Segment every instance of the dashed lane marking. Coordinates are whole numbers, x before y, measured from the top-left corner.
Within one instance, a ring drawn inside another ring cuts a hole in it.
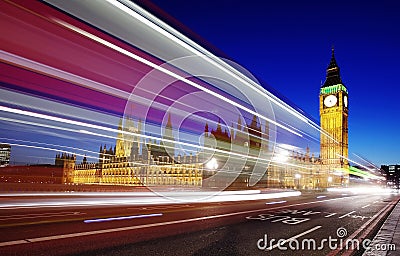
[[[348,213],[339,217],[340,219],[350,215],[355,212],[357,211],[352,211]]]

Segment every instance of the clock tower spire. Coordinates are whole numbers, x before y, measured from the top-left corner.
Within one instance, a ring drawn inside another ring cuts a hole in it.
[[[322,86],[323,87],[327,87],[332,86],[338,84],[343,84],[340,75],[340,69],[337,64],[334,53],[334,48],[332,45],[332,52],[331,59],[326,72],[326,79]]]
[[[346,87],[341,80],[340,69],[336,62],[334,49],[332,46],[332,52],[331,59],[326,71],[326,78],[320,89],[320,121],[321,125],[320,146],[322,169],[327,176],[326,178],[327,186],[338,185],[347,185],[349,180],[348,169],[349,165],[347,160],[348,156],[348,92]]]

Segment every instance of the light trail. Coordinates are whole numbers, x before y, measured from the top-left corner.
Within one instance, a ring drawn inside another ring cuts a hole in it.
[[[88,83],[83,86],[112,95],[120,98],[127,99],[129,94],[123,91],[119,90],[120,93],[115,93],[109,90],[111,87],[86,79],[64,71],[56,69],[52,67],[9,53],[0,50],[0,56],[6,60],[10,62],[18,65],[23,66],[29,69],[33,69],[41,73],[45,74],[49,74],[52,76],[58,77],[62,80],[66,80],[75,84],[79,85],[83,85],[83,81]],[[17,94],[2,90],[10,96],[9,98],[13,98],[17,96],[22,97],[20,101],[24,103],[29,102],[36,102],[35,105],[40,104],[46,104],[50,103],[55,106],[59,109],[60,104],[35,98],[31,96]],[[92,114],[97,112],[93,112],[91,113],[87,113],[83,116],[74,116],[85,120],[92,119]],[[142,103],[149,103],[149,100],[140,97]],[[77,112],[75,107],[67,106],[71,108],[69,112]],[[177,109],[175,112],[183,114],[184,111]],[[65,114],[65,112],[58,111],[59,113]],[[36,107],[28,105],[26,106],[35,108]],[[91,120],[98,122],[100,120],[96,119],[97,120]],[[87,134],[94,134],[88,131]],[[163,108],[159,106],[159,109],[163,109]],[[254,135],[249,135],[250,138]],[[172,100],[171,97],[167,99]],[[47,112],[48,107],[46,107]],[[85,132],[82,130],[83,134]],[[150,93],[152,92],[146,91]],[[101,119],[105,119],[105,117]],[[261,140],[265,141],[264,139]]]
[[[354,155],[362,160],[366,162],[372,166],[377,170],[378,170],[382,169],[378,167],[374,164],[368,160],[363,157],[360,156],[354,153],[352,154]],[[375,171],[374,169],[373,171]]]
[[[98,154],[100,152],[96,152],[79,148],[67,146],[60,145],[47,143],[41,142],[30,141],[24,140],[15,139],[3,138],[0,137],[0,140],[5,140],[18,142],[29,143],[41,145],[56,147],[62,148],[66,148],[70,150],[76,150],[85,152],[94,154]],[[26,145],[28,145],[27,143]]]
[[[39,73],[56,77],[61,80],[73,83],[81,86],[87,88],[103,92],[105,93],[119,98],[126,99],[131,95],[127,92],[95,81],[61,70],[41,63],[18,56],[17,55],[0,50],[0,61],[13,65],[25,67],[29,70],[34,70]]]
[[[106,0],[107,2],[121,10],[169,39],[210,63],[234,77],[253,90],[267,98],[283,109],[290,113],[302,121],[306,123],[323,135],[338,143],[330,134],[325,131],[317,124],[294,109],[289,105],[246,76],[230,65],[222,61],[213,54],[191,40],[190,39],[157,18],[139,6],[131,2],[122,1]],[[124,2],[124,4],[120,3]]]
[[[106,131],[112,132],[117,134],[120,133],[141,137],[147,139],[159,140],[172,143],[179,144],[185,146],[211,151],[209,152],[216,152],[232,156],[241,157],[258,161],[265,162],[269,163],[269,160],[263,159],[257,156],[246,155],[230,151],[223,150],[215,148],[206,147],[199,145],[192,144],[184,142],[178,141],[147,135],[115,129],[101,126],[68,119],[41,114],[23,110],[15,109],[3,106],[0,106],[0,111],[18,114],[21,115],[34,117],[47,120],[54,121],[67,124],[80,126]],[[291,163],[285,163],[286,165],[295,166],[306,169],[308,169],[311,167],[303,167],[299,165],[289,164]],[[93,133],[92,135],[97,135],[97,133]],[[82,129],[77,131],[82,132]],[[54,148],[50,150],[55,150]]]
[[[10,106],[18,104],[19,108],[31,109],[35,109],[40,110],[43,112],[48,112],[50,109],[52,114],[63,115],[67,115],[78,119],[82,119],[86,121],[96,122],[104,124],[109,124],[118,123],[119,117],[112,115],[86,109],[70,105],[49,100],[28,95],[15,92],[3,89],[0,89],[0,101],[7,104]]]
[[[377,186],[358,186],[358,187],[338,188],[328,188],[327,191],[330,192],[337,192],[335,193],[342,192],[348,192],[354,194],[391,194],[392,192],[393,191],[389,188],[384,188]],[[346,194],[341,194],[344,195],[348,195]]]
[[[31,60],[2,51],[0,51],[0,55],[6,56],[4,62],[11,63],[11,65],[28,67],[29,70],[39,70],[39,73],[52,77],[56,77],[69,82],[98,91],[106,91],[106,94],[122,98],[127,98],[128,93],[126,92],[98,82],[45,65]],[[199,46],[199,51],[188,42],[183,42],[179,36],[175,36],[167,31],[166,28],[160,27],[161,33],[172,36],[178,44],[192,51],[216,67],[231,75],[259,94],[269,99],[275,104],[279,106],[286,111],[295,111],[291,114],[297,115],[300,120],[309,124],[307,118],[276,97],[266,90],[233,67],[225,63]],[[230,104],[235,103],[237,107],[285,130],[280,132],[287,131],[302,138],[306,133],[295,127],[287,125],[280,120],[275,120],[265,119],[266,117],[258,114],[253,110],[233,101],[228,98],[174,73],[165,68],[160,67],[152,62],[143,58],[138,61],[155,69],[173,77],[224,101]],[[86,31],[55,18],[50,18],[50,21],[70,30],[118,52],[124,55],[137,60],[140,57],[127,50]],[[269,161],[254,156],[210,148],[196,145],[186,142],[180,142],[172,141],[154,136],[145,135],[123,131],[122,134],[138,136],[147,139],[155,139],[159,141],[169,142],[173,142],[177,144],[199,149],[214,151],[222,154],[248,158],[249,159],[269,163]],[[69,125],[79,125],[84,124],[84,128],[99,129],[103,131],[115,133],[120,133],[121,131],[112,128],[106,129],[100,125],[96,127],[86,122],[81,122],[70,120],[66,118],[53,119],[59,117],[51,116],[50,121],[59,122],[63,122]],[[75,130],[64,127],[58,129],[90,135],[111,138],[115,137],[82,129]],[[144,22],[152,23],[138,13],[135,15]],[[284,165],[295,166],[301,168],[305,168],[294,164],[286,163]],[[49,125],[35,123],[40,126],[50,128]],[[115,1],[107,1],[110,3],[120,5]],[[39,116],[32,117],[43,118],[47,115]],[[128,11],[136,13],[127,7]],[[156,22],[152,26],[158,27]],[[279,164],[276,160],[271,162]],[[50,17],[43,17],[47,19]]]
[[[81,133],[93,135],[101,137],[114,139],[117,137],[115,136],[111,136],[103,134],[97,133],[93,133],[83,130],[72,129],[58,126],[56,126],[45,124],[34,122],[27,121],[23,120],[15,119],[0,117],[0,121],[1,120],[9,122],[13,122],[26,125],[38,126],[41,127],[48,128],[65,131],[77,133]]]
[[[339,154],[336,155],[344,159],[348,160],[348,161],[358,165],[364,168],[369,171],[373,172],[375,170],[370,168],[366,166],[365,166],[360,163],[350,159],[346,157]]]
[[[139,6],[131,2],[122,1],[106,0],[107,2],[121,10],[169,39],[210,63],[234,77],[241,82],[270,100],[299,119],[315,128],[319,126],[309,119],[294,110],[294,109],[261,86],[241,73],[231,66],[222,61],[213,54],[191,40],[176,30],[166,24]],[[148,20],[150,16],[152,21]],[[140,14],[135,11],[139,10]],[[167,30],[173,31],[171,33]],[[124,2],[124,4],[120,3]]]
[[[225,97],[190,80],[154,63],[139,56],[105,40],[90,33],[74,26],[63,21],[54,18],[54,21],[65,27],[82,35],[114,50],[146,65],[164,73],[174,78],[194,87],[211,95],[234,106],[247,112],[273,124],[287,131],[300,137],[304,137],[299,133],[289,128],[256,112],[237,103],[236,102]]]
[[[251,214],[264,211],[267,209],[263,208],[264,209],[259,209],[236,212],[224,213],[226,214],[213,215],[188,219],[183,219],[171,221],[155,223],[133,226],[128,226],[116,228],[98,230],[64,234],[60,235],[47,236],[43,237],[30,238],[22,240],[17,240],[2,242],[0,243],[0,247],[23,244],[39,242],[55,240],[63,239],[80,237],[84,236],[104,234],[124,231],[142,229],[151,227],[155,227],[171,225],[201,221],[212,219],[216,219],[247,214]],[[303,203],[297,203],[285,206],[278,206],[269,208],[268,210],[274,210],[297,206],[315,204],[319,204],[323,202],[335,201],[342,198],[335,198],[333,199],[307,202]],[[289,239],[294,239],[309,233],[317,229],[322,226],[317,226],[315,227],[295,236],[288,239],[285,242],[289,241]]]
[[[36,146],[21,144],[12,143],[8,143],[9,145],[14,146],[30,148],[45,150],[53,151],[58,152],[60,152],[61,151],[60,149],[44,147]],[[80,156],[90,158],[98,159],[98,157],[87,156],[87,155],[82,154],[78,154],[74,152],[62,150],[63,153],[64,152],[68,154]]]
[[[40,208],[45,207],[60,207],[79,206],[122,205],[143,205],[166,204],[174,204],[178,202],[183,203],[214,202],[231,202],[247,200],[262,200],[287,197],[300,196],[302,192],[296,191],[292,191],[268,193],[256,193],[249,191],[224,191],[216,193],[216,191],[204,191],[192,192],[188,191],[176,192],[171,192],[165,191],[161,197],[157,193],[147,192],[128,193],[125,195],[121,193],[110,193],[105,197],[100,193],[101,198],[93,198],[97,193],[72,193],[67,195],[75,196],[78,198],[65,198],[65,193],[56,194],[62,198],[53,198],[50,200],[42,199],[38,201],[18,202],[14,203],[0,202],[0,209]],[[37,193],[37,195],[45,194],[46,195],[52,195],[52,193]],[[89,196],[89,198],[79,198],[82,196]],[[24,197],[29,194],[23,194]],[[0,194],[1,197],[5,195]]]
[[[102,137],[115,139],[117,137],[113,136],[110,136],[99,133],[95,133],[83,130],[70,129],[58,126],[54,126],[37,123],[24,121],[21,120],[4,118],[0,117],[0,120],[3,120],[11,122],[15,122],[19,123],[32,125],[49,128],[78,133],[82,133],[90,135]],[[67,153],[72,153],[61,149],[47,148],[42,148],[40,149],[45,149],[53,151],[61,151]],[[269,163],[269,161],[264,159],[256,158],[258,157],[254,157],[252,158],[262,162],[263,161],[267,163]],[[136,165],[139,165],[148,166],[148,164],[139,163],[135,162],[130,162]],[[202,149],[207,150],[214,151],[216,149],[212,148],[202,147]],[[221,153],[230,154],[230,152],[221,150],[217,150]],[[96,156],[86,156],[86,157],[94,159],[100,159]],[[14,144],[12,145],[19,146],[24,146],[26,145],[18,144]],[[144,137],[149,138],[154,138],[156,137],[146,136]],[[247,157],[244,155],[242,155],[242,157]],[[225,172],[220,170],[219,170],[219,172]],[[77,155],[82,156],[82,155],[77,154]],[[300,167],[301,169],[301,166],[297,166]],[[234,172],[229,172],[232,173]]]
[[[93,81],[59,69],[18,56],[4,51],[0,50],[0,59],[5,62],[16,65],[25,67],[29,70],[33,69],[38,72],[46,75],[50,74],[52,76],[72,83],[78,85],[108,94],[123,99],[128,99],[130,94],[124,91]],[[46,111],[49,103],[59,109],[61,104],[55,102],[47,101],[26,95],[22,95],[4,90],[0,90],[9,96],[4,99],[7,102],[12,103],[15,101],[8,101],[7,98],[11,99],[19,98],[19,102],[26,104],[26,102],[31,102],[31,105],[35,102],[35,105],[42,104],[46,104]],[[163,109],[164,104],[153,102],[145,98],[140,97],[136,97],[135,100],[143,104],[154,103],[152,104],[160,109]],[[91,120],[97,122],[102,119],[106,119],[106,117],[96,119],[92,119],[93,113],[100,114],[92,111],[91,113],[87,113],[83,116],[74,116],[86,120]],[[71,109],[67,113],[77,113],[76,108],[72,106],[66,106]],[[181,109],[176,109],[175,113],[179,113],[184,114]],[[65,114],[65,109],[62,111],[57,111],[61,114]],[[171,98],[163,97],[169,100],[174,101]],[[35,106],[26,105],[30,108]],[[150,90],[145,92],[152,93]],[[190,107],[189,105],[185,105],[186,107]],[[82,112],[80,108],[79,113]],[[63,103],[63,109],[65,106]]]

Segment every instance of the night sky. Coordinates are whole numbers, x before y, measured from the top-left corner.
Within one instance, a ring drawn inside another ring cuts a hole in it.
[[[341,71],[342,80],[349,91],[349,158],[357,159],[353,153],[363,157],[378,165],[400,163],[400,107],[399,103],[400,87],[399,81],[400,37],[400,3],[396,1],[227,1],[218,0],[186,1],[174,0],[158,1],[153,2],[206,41],[220,50],[233,60],[247,69],[259,79],[266,83],[317,120],[319,120],[319,87],[325,79],[325,72],[330,60],[332,44],[334,45],[336,59]]]

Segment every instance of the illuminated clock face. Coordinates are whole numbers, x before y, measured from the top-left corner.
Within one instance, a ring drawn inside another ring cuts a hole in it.
[[[344,97],[344,105],[347,109],[348,103],[348,99],[346,95]]]
[[[324,100],[324,105],[329,108],[330,107],[332,107],[336,105],[337,101],[337,97],[334,95],[331,95],[327,96]]]

